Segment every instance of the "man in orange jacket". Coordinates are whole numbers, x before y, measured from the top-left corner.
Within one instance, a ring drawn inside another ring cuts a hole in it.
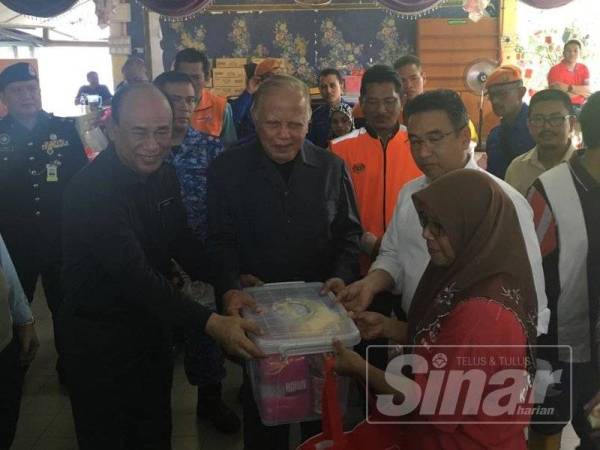
[[[369,256],[373,256],[378,247],[377,242],[383,235],[392,216],[399,191],[408,182],[422,174],[416,165],[411,155],[406,128],[399,124],[402,111],[401,97],[402,93],[402,85],[399,75],[390,66],[376,65],[367,70],[363,76],[359,100],[366,119],[366,126],[331,142],[331,150],[345,161],[353,181],[362,224],[365,231],[362,241],[363,249]]]
[[[225,147],[232,145],[238,141],[233,120],[231,107],[225,98],[216,95],[204,87],[210,78],[210,61],[204,53],[192,48],[186,48],[176,54],[174,65],[174,71],[184,73],[192,78],[199,100],[191,118],[191,125],[194,129],[213,136],[220,137]]]

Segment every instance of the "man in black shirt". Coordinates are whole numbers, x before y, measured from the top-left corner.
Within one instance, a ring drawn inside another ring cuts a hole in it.
[[[102,105],[107,106],[111,104],[112,95],[109,90],[107,86],[99,83],[99,78],[97,72],[92,71],[87,74],[87,79],[89,84],[80,87],[77,94],[75,98],[75,105],[87,103],[87,100],[82,102],[82,95],[86,96],[91,95],[96,95],[102,98]]]
[[[341,159],[305,140],[310,116],[310,99],[307,87],[301,81],[289,76],[276,75],[263,82],[255,94],[251,114],[257,133],[257,139],[227,151],[214,161],[209,169],[208,190],[209,225],[208,246],[215,266],[217,301],[222,294],[222,306],[227,314],[237,316],[244,305],[252,303],[249,295],[241,290],[240,278],[260,282],[314,281],[325,282],[325,287],[336,292],[359,276],[359,240],[362,232],[351,182]],[[288,447],[288,426],[266,427],[261,424],[251,390],[245,387],[243,400],[244,412],[244,449],[280,450]],[[312,431],[303,425],[303,433],[306,437]]]
[[[562,428],[570,421],[581,442],[578,449],[597,449],[589,436],[589,425],[584,406],[599,389],[600,297],[600,182],[600,96],[598,92],[589,97],[579,116],[585,149],[574,152],[569,161],[559,164],[536,179],[527,194],[534,213],[534,220],[542,254],[546,291],[551,315],[548,333],[538,338],[538,344],[549,346],[563,345],[562,348],[547,347],[539,350],[537,357],[547,360],[556,374],[562,373],[560,382],[552,387],[554,395],[545,397],[540,413],[533,414],[529,436],[530,448],[549,448],[560,445]]]
[[[171,428],[170,393],[172,377],[171,333],[174,326],[180,326],[192,333],[206,332],[228,351],[242,357],[262,357],[261,353],[245,335],[245,331],[258,332],[254,325],[238,317],[225,317],[209,312],[206,308],[181,294],[168,280],[173,258],[194,279],[205,278],[207,268],[202,245],[193,236],[186,222],[186,214],[180,195],[180,187],[173,167],[162,163],[171,148],[172,111],[166,96],[148,82],[125,86],[114,96],[109,133],[113,144],[74,178],[65,195],[63,214],[64,257],[63,274],[65,297],[59,320],[59,332],[64,341],[65,364],[80,450],[170,449]]]

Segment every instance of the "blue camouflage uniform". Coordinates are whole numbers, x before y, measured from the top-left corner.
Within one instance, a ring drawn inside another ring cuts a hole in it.
[[[196,236],[205,242],[207,237],[207,178],[209,165],[225,150],[223,144],[219,138],[198,131],[189,127],[181,145],[173,148],[166,161],[174,166],[181,188],[182,199],[187,212],[188,224]],[[222,352],[213,339],[203,333],[198,333],[186,342],[184,364],[189,383],[202,387],[220,383],[225,376],[224,360]],[[214,294],[211,298],[212,287],[206,285],[204,291],[206,295],[199,301],[215,312]]]

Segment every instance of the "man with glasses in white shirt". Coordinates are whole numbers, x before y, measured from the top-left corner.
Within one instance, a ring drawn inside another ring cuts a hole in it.
[[[406,184],[399,195],[392,220],[384,235],[377,259],[372,265],[367,276],[345,288],[337,297],[349,310],[354,311],[356,320],[385,321],[378,313],[364,312],[376,294],[386,291],[402,294],[402,309],[408,313],[418,283],[430,260],[419,219],[412,200],[412,195],[439,177],[456,169],[466,168],[481,170],[469,154],[470,132],[468,126],[468,113],[460,97],[456,92],[448,90],[434,90],[420,95],[407,105],[406,110],[408,132],[412,155],[418,167],[423,171],[424,175]],[[538,299],[538,312],[537,323],[538,333],[546,333],[549,320],[540,251],[534,227],[532,211],[525,198],[505,182],[491,175],[513,201],[520,223],[530,262]]]

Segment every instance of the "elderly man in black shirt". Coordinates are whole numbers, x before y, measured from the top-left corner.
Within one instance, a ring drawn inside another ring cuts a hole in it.
[[[209,168],[208,196],[209,208],[209,249],[217,271],[216,287],[223,300],[222,306],[227,314],[236,316],[245,304],[251,304],[251,298],[241,290],[240,278],[254,282],[316,281],[325,282],[324,288],[335,292],[359,276],[359,239],[362,232],[351,183],[342,159],[305,141],[310,115],[309,91],[302,82],[290,76],[276,75],[263,82],[255,94],[252,115],[258,139],[252,142],[226,151]],[[244,449],[280,450],[288,447],[288,426],[266,427],[261,424],[250,389],[244,389]],[[311,432],[304,426],[303,435]]]
[[[171,434],[170,395],[172,377],[171,332],[174,325],[186,327],[190,332],[206,332],[230,352],[243,357],[262,357],[261,353],[245,335],[245,331],[258,332],[253,324],[242,319],[213,314],[171,286],[168,279],[173,258],[194,278],[204,278],[206,267],[203,247],[196,241],[186,223],[186,217],[175,172],[172,166],[162,164],[171,147],[172,110],[167,99],[155,86],[144,83],[125,87],[113,97],[112,121],[109,130],[113,145],[102,153],[73,179],[65,194],[63,213],[64,262],[63,267],[65,299],[59,318],[59,333],[64,339],[64,358],[80,450],[115,450],[146,449],[169,450]]]

